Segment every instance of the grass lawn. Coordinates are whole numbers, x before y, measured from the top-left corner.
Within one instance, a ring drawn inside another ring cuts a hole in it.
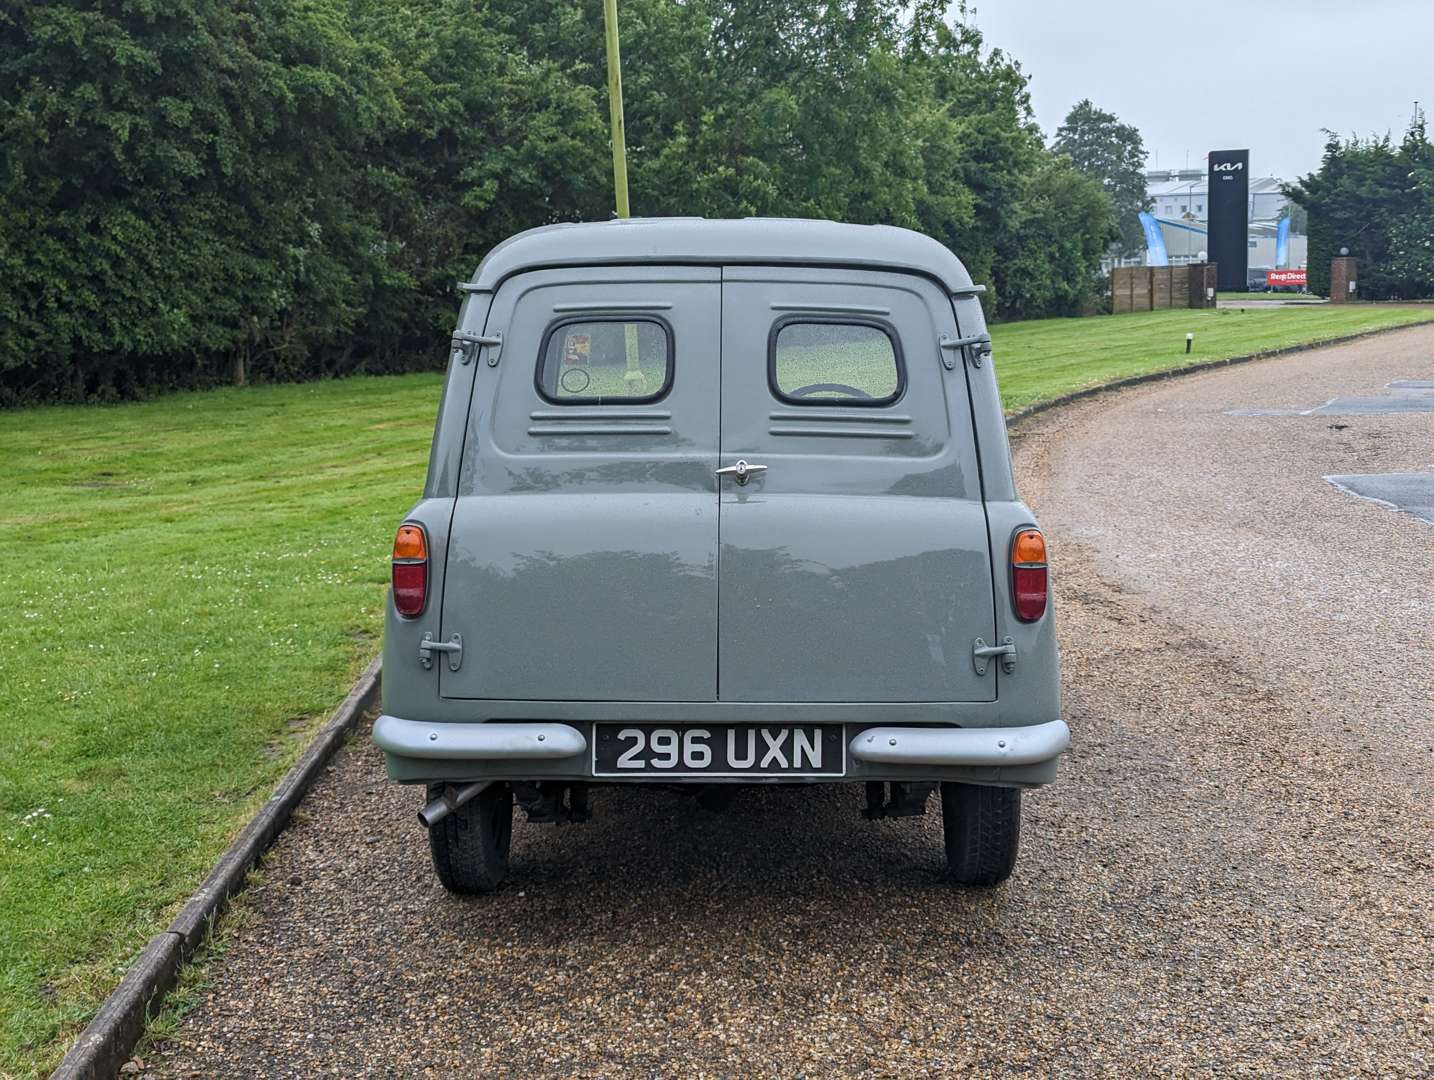
[[[421,488],[441,380],[432,375],[177,395],[146,404],[100,408],[48,408],[0,415],[0,468],[7,492],[0,513],[5,545],[0,581],[7,611],[0,636],[0,1077],[46,1070],[145,941],[161,928],[282,773],[376,648],[392,530]]]
[[[1295,301],[1307,303],[1324,303],[1323,299],[1307,293],[1289,292],[1219,292],[1216,297],[1220,300],[1245,301],[1258,300],[1272,300]]]
[[[7,493],[0,510],[5,546],[0,583],[9,605],[0,635],[0,1075],[30,1075],[50,1067],[144,942],[164,925],[376,650],[392,530],[421,487],[441,379],[423,375],[175,395],[151,403],[105,408],[49,408],[0,414],[0,465]],[[1434,317],[1434,309],[1324,308],[1171,312],[997,325],[994,332],[997,367],[1008,408],[1128,374]],[[1197,333],[1193,356],[1183,355],[1185,332]]]
[[[1206,361],[1434,319],[1434,310],[1354,305],[1321,305],[1242,309],[1174,310],[1080,319],[1053,319],[994,325],[991,330],[1004,407],[1009,411],[1075,390],[1134,375]],[[1196,334],[1190,356],[1184,354],[1186,332]]]

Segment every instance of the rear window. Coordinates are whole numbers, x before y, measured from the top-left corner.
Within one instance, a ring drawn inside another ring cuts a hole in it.
[[[872,406],[896,401],[904,387],[904,374],[899,347],[893,334],[880,323],[839,320],[814,320],[805,318],[781,321],[773,329],[769,346],[769,375],[774,395],[791,404]]]
[[[545,399],[560,404],[642,403],[658,400],[667,392],[672,380],[672,337],[668,325],[654,318],[590,317],[555,324],[548,330],[540,356],[536,376],[538,390]]]

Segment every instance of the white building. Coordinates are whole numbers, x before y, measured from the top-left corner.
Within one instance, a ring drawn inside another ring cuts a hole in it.
[[[1146,190],[1154,205],[1151,212],[1160,224],[1170,263],[1176,265],[1197,261],[1200,253],[1208,249],[1208,191],[1206,170],[1150,170],[1146,172]],[[1275,268],[1276,264],[1276,239],[1279,221],[1290,202],[1280,189],[1282,182],[1278,177],[1251,177],[1247,213],[1250,270]],[[1290,268],[1305,268],[1307,256],[1307,238],[1302,235],[1290,235],[1287,263]]]

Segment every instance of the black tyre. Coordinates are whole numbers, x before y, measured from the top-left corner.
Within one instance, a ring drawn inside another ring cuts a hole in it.
[[[512,830],[513,798],[510,785],[504,783],[492,785],[428,829],[433,867],[441,883],[452,892],[466,895],[488,893],[497,889],[507,876]]]
[[[956,883],[979,886],[993,886],[1007,879],[1014,868],[1019,847],[1021,807],[1021,789],[983,786],[959,783],[941,783],[945,846],[950,876]]]

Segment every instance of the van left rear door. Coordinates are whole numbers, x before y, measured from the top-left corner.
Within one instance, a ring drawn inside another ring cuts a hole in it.
[[[496,293],[485,333],[504,337],[496,366],[482,353],[463,455],[444,580],[442,638],[461,634],[464,654],[457,672],[438,663],[443,697],[520,700],[713,701],[717,693],[717,511],[714,472],[717,464],[720,361],[720,270],[700,267],[617,268],[540,271],[509,278]]]

